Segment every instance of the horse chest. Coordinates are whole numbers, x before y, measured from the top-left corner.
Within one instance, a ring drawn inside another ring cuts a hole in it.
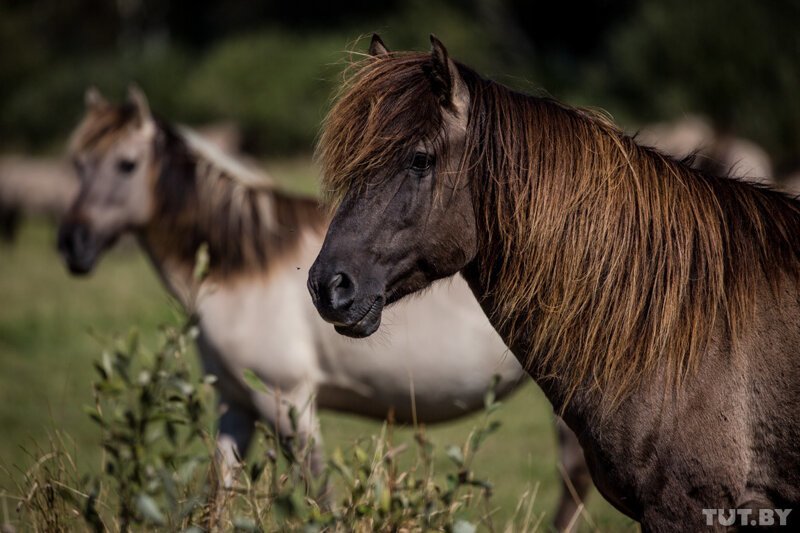
[[[317,366],[314,345],[314,335],[305,318],[305,312],[295,286],[276,280],[270,283],[258,282],[243,282],[231,287],[218,287],[203,296],[199,307],[200,323],[203,341],[199,346],[204,365],[208,371],[218,375],[220,390],[224,395],[226,389],[242,389],[245,385],[242,377],[246,369],[252,371],[268,386],[283,390],[291,390],[300,384],[315,380]]]

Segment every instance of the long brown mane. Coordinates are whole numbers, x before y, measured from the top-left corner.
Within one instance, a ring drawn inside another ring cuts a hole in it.
[[[176,128],[162,120],[156,118],[157,130],[153,165],[156,206],[152,223],[144,230],[149,245],[155,248],[159,256],[171,259],[192,268],[198,248],[204,244],[208,246],[210,262],[209,276],[219,278],[264,271],[282,257],[296,248],[306,227],[321,232],[328,220],[315,199],[295,197],[280,191],[266,175],[257,174],[206,143],[189,130]],[[123,138],[137,116],[130,103],[91,113],[72,137],[71,151],[93,150],[102,151]]]
[[[430,89],[430,83],[425,72],[426,55],[393,53],[391,60],[380,57],[369,57],[352,65],[348,71],[351,75],[344,83],[338,99],[325,121],[317,148],[317,156],[322,166],[322,192],[333,209],[351,187],[360,187],[366,184],[366,179],[389,175],[414,149],[418,140],[436,138],[442,129],[442,120],[439,101]]]
[[[491,316],[511,346],[526,346],[529,368],[560,381],[568,399],[576,393],[598,392],[609,411],[646,377],[663,370],[675,385],[696,366],[713,333],[723,331],[735,342],[753,309],[756,289],[769,282],[774,290],[787,277],[800,278],[800,202],[771,190],[700,172],[661,153],[638,145],[599,113],[571,108],[549,99],[522,94],[482,78],[463,65],[457,66],[470,94],[469,120],[460,178],[470,180],[481,241],[478,259],[485,279],[487,300],[494,303]],[[432,58],[427,54],[395,54],[368,59],[356,66],[330,114],[318,148],[326,191],[336,199],[348,189],[365,185],[371,173],[393,163],[398,154],[407,154],[421,138],[441,135],[442,113],[425,74]]]

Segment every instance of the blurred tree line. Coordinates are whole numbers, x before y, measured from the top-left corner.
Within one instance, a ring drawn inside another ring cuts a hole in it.
[[[753,1],[749,0],[592,0],[581,3],[520,0],[410,1],[289,2],[278,0],[0,0],[0,146],[6,149],[57,149],[80,115],[84,88],[90,83],[117,97],[131,80],[145,88],[155,109],[173,120],[187,122],[234,120],[242,126],[248,149],[261,154],[284,154],[309,151],[349,50],[363,50],[367,42],[356,40],[377,30],[392,49],[427,49],[427,33],[437,33],[455,56],[490,77],[529,91],[541,88],[572,104],[605,107],[627,128],[688,113],[706,114],[718,128],[752,138],[769,150],[780,173],[800,165],[800,0]]]

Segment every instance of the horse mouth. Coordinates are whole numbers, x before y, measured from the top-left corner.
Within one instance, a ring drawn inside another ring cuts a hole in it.
[[[359,320],[352,324],[338,324],[334,326],[336,331],[340,334],[354,338],[364,338],[373,334],[380,327],[382,312],[385,301],[383,295],[375,297],[372,303]]]
[[[91,273],[103,252],[115,244],[120,234],[106,236],[88,233],[84,233],[78,241],[66,232],[59,232],[57,247],[58,251],[70,273],[77,276],[85,276]]]
[[[88,259],[84,258],[77,259],[73,258],[67,258],[65,261],[67,267],[70,273],[77,276],[85,276],[91,273],[94,269],[95,259],[93,258]]]
[[[98,247],[92,242],[93,245],[84,247],[80,251],[68,250],[63,249],[59,245],[59,252],[67,268],[71,274],[78,276],[84,276],[90,274],[93,270],[99,255]]]

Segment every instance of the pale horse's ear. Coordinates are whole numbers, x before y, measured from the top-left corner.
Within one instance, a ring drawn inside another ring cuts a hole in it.
[[[88,111],[99,110],[108,107],[109,103],[107,99],[104,97],[96,86],[90,86],[85,90],[84,99],[85,106]]]
[[[379,56],[387,55],[390,53],[388,48],[377,33],[373,33],[368,51],[369,55],[376,57]]]
[[[144,125],[151,121],[152,117],[148,101],[143,91],[137,85],[130,85],[128,88],[128,102],[133,105],[136,111],[138,120],[140,125]]]
[[[469,101],[469,93],[454,61],[450,58],[446,49],[440,40],[431,33],[430,38],[432,46],[431,55],[431,67],[428,73],[434,90],[438,95],[444,107],[450,107],[458,116],[465,117]]]

